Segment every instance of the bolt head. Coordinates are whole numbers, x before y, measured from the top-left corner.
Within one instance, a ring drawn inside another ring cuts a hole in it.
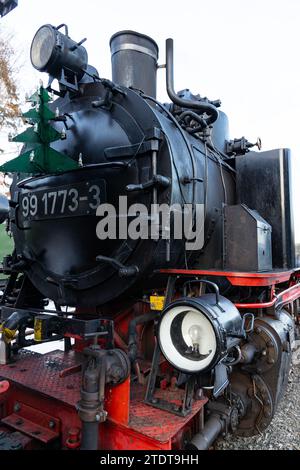
[[[20,411],[21,407],[22,406],[18,403],[17,402],[14,406],[13,410],[15,411],[13,412],[17,412],[16,413]]]

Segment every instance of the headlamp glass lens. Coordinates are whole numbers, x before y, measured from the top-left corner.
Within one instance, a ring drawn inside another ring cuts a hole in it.
[[[198,372],[208,367],[215,355],[217,346],[217,341],[214,329],[211,323],[205,314],[193,307],[181,306],[176,306],[166,312],[161,321],[159,331],[159,340],[162,351],[168,361],[174,365],[178,369],[188,372]]]
[[[49,61],[53,52],[55,45],[55,35],[53,29],[49,26],[45,25],[39,29],[34,38],[31,47],[31,60],[34,67],[39,70],[43,70],[45,68]]]

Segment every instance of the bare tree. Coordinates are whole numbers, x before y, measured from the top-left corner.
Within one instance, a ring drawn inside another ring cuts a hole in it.
[[[20,113],[18,89],[16,83],[16,75],[17,71],[16,60],[16,54],[11,42],[12,37],[8,35],[3,35],[3,32],[0,36],[0,130],[7,129],[16,130],[18,124]]]

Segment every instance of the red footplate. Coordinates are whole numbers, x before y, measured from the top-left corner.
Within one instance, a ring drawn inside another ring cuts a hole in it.
[[[45,443],[59,437],[61,447],[65,448],[70,432],[81,425],[75,407],[80,398],[81,373],[78,369],[83,357],[79,353],[56,351],[44,355],[33,353],[25,353],[13,364],[0,367],[0,377],[9,381],[11,385],[6,405],[6,411],[1,415],[3,423]],[[192,411],[187,417],[180,417],[165,411],[146,405],[143,401],[145,393],[145,387],[137,384],[130,384],[129,380],[122,385],[110,388],[106,390],[107,399],[106,408],[108,412],[108,419],[105,423],[100,425],[100,445],[102,449],[112,450],[133,449],[152,450],[180,448],[185,437],[199,429],[200,413],[207,399],[194,401]],[[157,396],[166,399],[175,403],[179,403],[182,397],[182,390],[170,390],[158,390]],[[53,430],[53,421],[57,427]],[[25,414],[30,410],[30,417]]]

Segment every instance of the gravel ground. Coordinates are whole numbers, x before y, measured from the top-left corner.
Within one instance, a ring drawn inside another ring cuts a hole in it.
[[[220,439],[216,442],[215,449],[220,450],[300,450],[300,365],[295,365],[290,373],[287,391],[284,397],[280,403],[277,411],[270,425],[263,434],[249,438],[242,438],[229,436],[224,439]]]

